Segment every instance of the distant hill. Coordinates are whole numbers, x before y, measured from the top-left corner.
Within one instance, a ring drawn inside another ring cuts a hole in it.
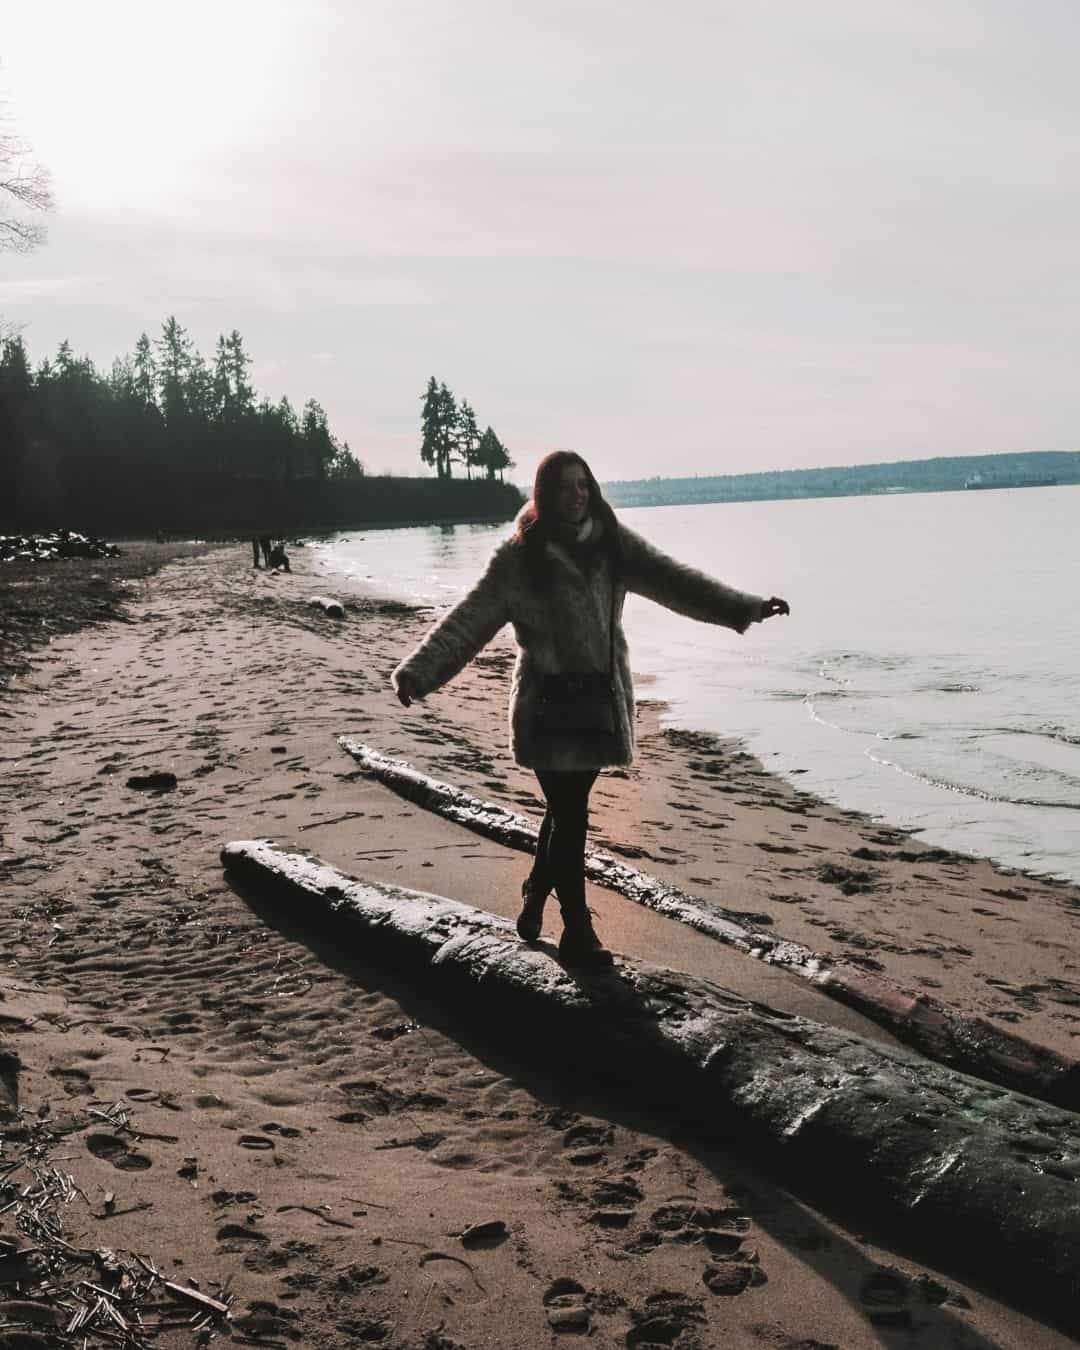
[[[612,505],[622,507],[963,490],[1080,483],[1080,452],[1022,452],[986,455],[942,457],[923,460],[812,469],[788,470],[709,477],[669,478],[606,482],[602,487]]]

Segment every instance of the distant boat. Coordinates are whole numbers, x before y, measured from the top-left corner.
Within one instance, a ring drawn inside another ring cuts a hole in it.
[[[976,472],[968,477],[964,483],[964,488],[970,490],[1004,488],[1057,486],[1059,481],[1056,477],[1035,477],[1011,478],[1007,480],[985,480],[980,473]]]

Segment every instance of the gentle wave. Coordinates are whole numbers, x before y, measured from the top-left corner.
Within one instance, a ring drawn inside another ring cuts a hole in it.
[[[1080,811],[1080,801],[1056,800],[1052,798],[1011,796],[995,793],[987,789],[976,787],[909,769],[881,755],[875,755],[869,747],[864,753],[874,762],[930,787],[985,801],[1017,806],[1035,807],[1056,810],[1071,810]]]

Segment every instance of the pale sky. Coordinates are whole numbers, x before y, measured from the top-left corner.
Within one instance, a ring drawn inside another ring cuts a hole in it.
[[[403,0],[38,0],[4,7],[0,36],[0,92],[39,159],[51,169],[58,203],[46,246],[26,258],[0,253],[0,317],[19,324],[35,362],[67,338],[103,368],[173,312],[209,358],[219,332],[242,331],[259,393],[322,401],[333,427],[371,471],[419,472],[419,396],[432,373],[494,426],[528,480],[538,456],[555,447],[580,450],[601,478],[746,471],[1079,445],[1080,5],[1071,0]]]

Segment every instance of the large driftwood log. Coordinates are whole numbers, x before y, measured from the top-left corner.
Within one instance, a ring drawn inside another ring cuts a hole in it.
[[[902,1219],[929,1246],[1028,1303],[1033,1301],[1071,1326],[1080,1326],[1080,1223],[1076,1217],[1080,1170],[1080,1120],[1071,1114],[951,1071],[914,1055],[756,1005],[704,980],[621,960],[610,970],[586,974],[566,971],[546,950],[521,945],[508,921],[439,896],[355,880],[310,856],[259,840],[228,843],[221,856],[230,875],[301,904],[305,915],[332,921],[353,942],[421,973],[425,980],[478,1009],[488,1022],[513,1022],[519,1047],[541,1027],[544,1045],[578,1052],[587,1045],[590,1066],[638,1096],[664,1100],[679,1120],[691,1119],[713,1139],[737,1136],[768,1148],[819,1187],[877,1218]]]
[[[589,849],[586,858],[587,878],[764,962],[783,967],[890,1030],[899,1039],[951,1067],[1075,1111],[1080,1109],[1080,1066],[1078,1062],[999,1027],[987,1018],[963,1013],[939,999],[906,989],[885,977],[834,959],[775,933],[755,929],[739,915],[672,886],[599,850]],[[511,848],[535,853],[538,829],[527,817],[473,797],[460,789],[423,774],[404,761],[394,760],[353,738],[341,737],[338,742],[359,764],[390,789],[414,803]]]

